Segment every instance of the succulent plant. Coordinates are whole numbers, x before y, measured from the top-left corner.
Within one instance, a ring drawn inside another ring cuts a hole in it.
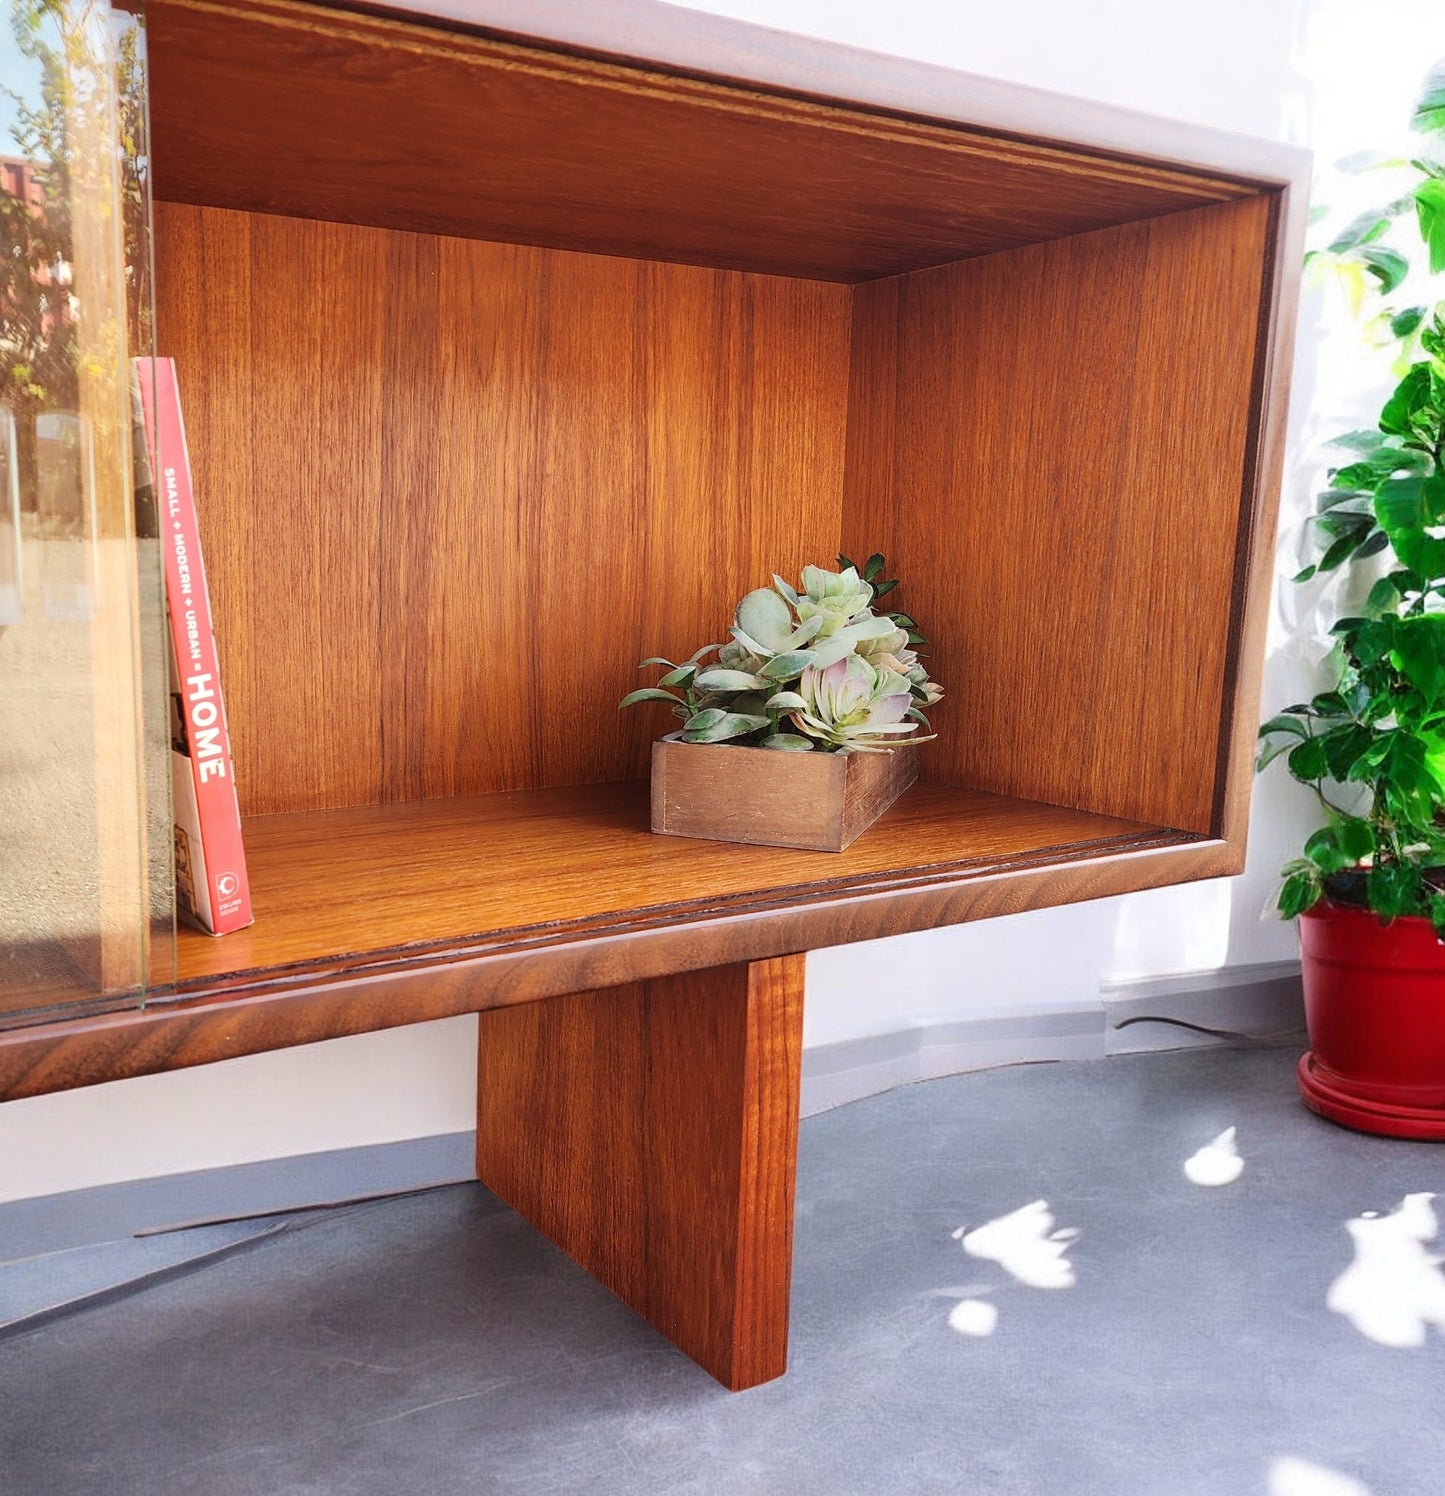
[[[899,585],[897,580],[880,580],[885,558],[875,553],[861,570],[844,556],[839,556],[840,572],[805,566],[797,589],[775,574],[772,587],[752,590],[738,603],[728,641],[703,647],[681,664],[653,656],[639,667],[667,667],[655,686],[632,691],[619,705],[665,700],[683,723],[682,741],[698,743],[730,742],[782,751],[835,751],[886,752],[904,741],[928,741],[913,734],[930,725],[922,709],[941,699],[943,689],[931,680],[914,646],[926,643],[912,618],[903,613],[877,614],[871,605]],[[718,657],[712,666],[703,663],[711,653]]]
[[[904,676],[887,669],[879,670],[856,654],[823,667],[809,666],[799,679],[797,697],[804,703],[790,712],[801,732],[831,748],[865,752],[889,752],[899,737],[916,731],[916,722],[904,722],[911,705],[911,685]]]

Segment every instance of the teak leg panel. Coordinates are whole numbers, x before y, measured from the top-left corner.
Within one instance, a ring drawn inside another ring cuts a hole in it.
[[[786,1368],[799,1093],[804,957],[799,955],[723,967],[483,1012],[480,1017],[477,1171],[482,1181],[725,1386],[737,1391],[779,1377]]]

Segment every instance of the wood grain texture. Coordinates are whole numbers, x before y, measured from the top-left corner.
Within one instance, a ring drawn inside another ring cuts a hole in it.
[[[1295,338],[1309,202],[1307,182],[1299,182],[1276,194],[1256,361],[1257,398],[1246,467],[1248,503],[1243,507],[1236,549],[1235,626],[1231,641],[1226,720],[1220,736],[1215,823],[1219,834],[1244,851],[1249,820],[1269,613],[1275,570],[1275,537],[1284,466]]]
[[[881,282],[857,289],[844,539],[852,555],[882,548],[905,584],[898,596],[931,638],[930,669],[949,691],[925,772],[957,783],[1208,833],[1214,828],[1219,744],[1231,689],[1225,670],[1236,609],[1241,522],[1260,499],[1246,462],[1259,390],[1256,358],[1272,215],[1270,199],[1260,197]]]
[[[362,963],[384,952],[573,930],[644,925],[675,920],[734,901],[755,906],[806,900],[825,891],[915,880],[1037,853],[1054,855],[1158,836],[1159,828],[926,783],[915,785],[881,822],[839,855],[652,835],[647,782],[630,782],[257,818],[245,824],[255,924],[218,940],[186,929],[177,937],[181,984],[208,984],[236,972],[268,972],[355,955]]]
[[[1280,440],[1306,159],[1294,153],[653,6],[434,0],[437,29],[275,0],[158,0],[153,9],[156,181],[183,203],[157,210],[162,351],[182,358],[228,684],[248,807],[299,810],[249,822],[260,922],[241,937],[184,937],[180,985],[140,1014],[38,1023],[0,1035],[0,1096],[30,1094],[349,1033],[1239,870]],[[684,653],[719,631],[738,592],[835,546],[887,549],[936,642],[934,664],[950,691],[924,771],[1011,795],[919,784],[897,805],[897,840],[866,835],[819,877],[816,856],[649,837],[645,787],[512,788],[638,774],[662,718],[611,713],[641,653]],[[738,270],[853,280],[988,252],[987,257],[849,288]],[[506,794],[420,805],[420,797],[502,788]],[[536,18],[538,45],[499,35]],[[609,628],[591,627],[600,577]]]
[[[657,834],[837,852],[850,846],[918,777],[918,747],[903,747],[886,754],[779,753],[688,744],[671,734],[653,744],[651,782],[652,830]]]
[[[805,899],[761,896],[614,921],[536,929],[487,941],[366,954],[289,970],[266,970],[195,982],[172,998],[153,993],[145,1010],[39,1020],[0,1031],[0,1101],[212,1062],[312,1042],[723,964],[987,918],[1198,879],[1232,876],[1242,870],[1243,850],[1226,842],[1157,834],[1015,854],[921,874],[816,886]]]
[[[1214,176],[1308,189],[1310,154],[1301,147],[1112,106],[901,57],[882,54],[678,6],[666,0],[542,0],[335,0],[332,9],[382,15],[513,40],[574,55],[602,58],[675,76],[709,79],[762,92],[836,102],[886,115],[964,125],[1002,139],[1060,143],[1109,159],[1164,162]]]
[[[179,362],[244,814],[623,778],[644,772],[661,713],[615,709],[645,655],[683,657],[724,635],[737,596],[836,550],[846,417],[849,291],[826,284],[157,204],[158,343]]]
[[[804,973],[803,956],[728,966],[483,1013],[479,1033],[477,1177],[727,1387],[736,1391],[781,1376],[786,1368]]]
[[[158,0],[147,9],[156,195],[180,202],[832,280],[857,281],[1232,198],[1251,189],[1219,177],[792,98],[522,45],[280,0]]]

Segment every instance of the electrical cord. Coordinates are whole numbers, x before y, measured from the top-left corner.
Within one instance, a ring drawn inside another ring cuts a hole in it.
[[[1263,1034],[1252,1034],[1207,1026],[1183,1019],[1161,1015],[1139,1015],[1121,1020],[1112,1027],[1117,1030],[1139,1023],[1155,1023],[1176,1026],[1202,1035],[1231,1041],[1242,1047],[1268,1047],[1298,1035],[1302,1031],[1298,1026]]]

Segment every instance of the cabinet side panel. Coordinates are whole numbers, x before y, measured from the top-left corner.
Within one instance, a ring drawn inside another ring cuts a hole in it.
[[[740,594],[837,551],[846,417],[850,289],[840,285],[216,210],[163,206],[158,216],[159,342],[180,363],[245,813],[253,814],[644,776],[649,742],[673,724],[662,706],[617,713],[620,696],[653,676],[635,668],[649,654],[679,659],[724,636]]]
[[[1271,205],[1263,196],[947,266],[856,288],[844,542],[861,552],[881,547],[904,584],[897,598],[930,638],[929,665],[949,694],[932,718],[941,737],[924,751],[925,777],[1205,833],[1211,830],[1233,626],[1241,506],[1257,502],[1253,476],[1246,474]]]

